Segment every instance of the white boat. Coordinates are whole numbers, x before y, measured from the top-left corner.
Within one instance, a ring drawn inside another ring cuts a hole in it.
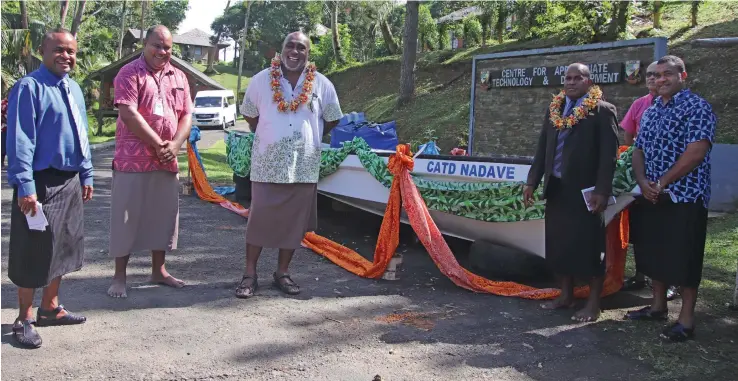
[[[532,162],[531,157],[477,157],[442,155],[416,155],[412,175],[426,179],[445,182],[525,182]],[[511,222],[489,222],[465,217],[430,209],[429,211],[436,225],[443,234],[474,242],[480,240],[520,250],[540,257],[545,258],[545,220],[540,219]],[[321,179],[318,184],[319,193],[337,201],[380,216],[384,215],[390,191],[363,167],[357,155],[349,154],[335,172]],[[605,222],[609,223],[615,215],[628,205],[634,199],[630,193],[619,196],[616,204],[609,206],[605,213]],[[377,150],[373,151],[387,163],[393,151]],[[401,218],[402,222],[409,224],[404,212]],[[327,150],[333,149],[325,143],[322,149]],[[236,185],[238,194],[239,181]]]
[[[447,235],[470,241],[484,240],[504,246],[518,249],[545,258],[544,219],[513,222],[486,222],[430,209],[430,214],[441,232]],[[420,155],[415,158],[413,174],[430,180],[443,181],[479,181],[483,182],[526,181],[531,159],[518,157],[504,158],[494,158],[451,156]],[[389,197],[389,189],[382,185],[364,168],[356,155],[349,155],[341,164],[336,172],[320,180],[318,187],[319,193],[348,205],[379,215],[384,215],[387,201]],[[373,150],[387,162],[391,151]],[[409,223],[403,214],[402,222]]]

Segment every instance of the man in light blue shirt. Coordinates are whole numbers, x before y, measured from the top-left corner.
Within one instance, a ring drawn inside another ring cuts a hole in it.
[[[19,314],[12,328],[14,338],[21,347],[40,348],[42,340],[33,327],[78,324],[86,322],[86,317],[69,313],[58,301],[58,292],[62,276],[82,268],[84,254],[83,217],[83,202],[91,200],[93,191],[93,170],[87,132],[86,112],[83,94],[79,86],[68,75],[76,63],[77,42],[70,32],[61,28],[45,33],[41,47],[43,66],[18,81],[9,95],[7,122],[8,181],[13,188],[8,270],[8,278],[18,286]],[[35,288],[44,288],[36,321],[32,317],[32,305]],[[30,226],[28,216],[33,217],[40,213],[46,217],[46,226]]]

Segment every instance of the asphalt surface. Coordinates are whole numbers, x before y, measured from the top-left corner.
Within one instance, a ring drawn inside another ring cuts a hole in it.
[[[405,259],[397,281],[370,280],[357,277],[308,250],[298,250],[291,268],[294,280],[302,286],[302,295],[287,298],[271,287],[271,274],[276,266],[276,250],[265,250],[258,265],[260,288],[253,299],[239,300],[232,295],[243,269],[245,219],[225,209],[190,196],[180,196],[180,249],[168,255],[168,270],[188,284],[182,290],[147,284],[151,257],[146,253],[134,253],[130,262],[128,299],[112,299],[105,294],[113,273],[113,260],[108,255],[111,150],[95,152],[95,197],[85,206],[86,264],[82,270],[64,277],[60,300],[69,310],[87,315],[88,323],[78,326],[38,328],[45,345],[34,351],[15,348],[9,329],[17,313],[16,287],[7,280],[7,256],[11,191],[7,188],[6,173],[2,173],[2,368],[4,380],[108,380],[371,380],[378,374],[385,380],[614,380],[642,378],[653,370],[643,362],[620,356],[618,350],[622,310],[608,310],[601,321],[593,324],[572,324],[570,311],[541,312],[537,302],[470,293],[453,285],[435,267],[422,247],[415,246],[404,229],[400,249]],[[318,232],[371,257],[381,220],[360,212],[339,213],[321,207]],[[645,298],[610,298],[608,309],[646,305]],[[208,139],[216,139],[217,133],[207,133]]]

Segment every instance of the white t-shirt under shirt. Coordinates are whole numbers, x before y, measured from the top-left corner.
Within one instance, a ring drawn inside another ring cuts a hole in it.
[[[273,93],[270,82],[270,67],[256,74],[249,83],[240,110],[245,117],[259,117],[252,150],[250,179],[255,182],[276,183],[318,183],[324,120],[329,122],[339,120],[342,114],[334,86],[324,75],[315,72],[312,94],[308,94],[308,102],[300,105],[296,112],[288,111],[283,113],[278,111],[277,104],[273,99]],[[300,77],[294,90],[286,78],[280,78],[283,97],[287,103],[301,94],[305,75],[305,70]]]

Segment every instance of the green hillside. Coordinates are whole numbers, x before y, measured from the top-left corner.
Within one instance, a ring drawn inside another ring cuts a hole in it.
[[[401,56],[387,57],[327,73],[337,88],[344,112],[366,112],[368,118],[375,121],[396,120],[401,141],[415,143],[436,139],[442,150],[446,152],[459,145],[466,144],[468,134],[471,76],[471,57],[479,54],[550,47],[565,45],[556,39],[541,39],[530,41],[508,41],[483,48],[477,47],[453,51],[439,51],[419,54],[416,75],[416,99],[408,105],[399,109],[395,107],[399,85]],[[698,28],[689,28],[689,4],[675,4],[667,7],[662,17],[662,29],[655,31],[649,21],[634,23],[633,34],[642,37],[662,36],[669,38],[669,53],[681,56],[686,61],[690,87],[712,104],[719,119],[717,141],[724,143],[738,143],[738,109],[728,106],[738,104],[738,91],[733,85],[726,85],[724,79],[735,78],[738,70],[733,63],[738,61],[738,47],[711,49],[693,47],[689,42],[697,38],[730,37],[738,36],[738,2],[707,2],[700,8]]]

